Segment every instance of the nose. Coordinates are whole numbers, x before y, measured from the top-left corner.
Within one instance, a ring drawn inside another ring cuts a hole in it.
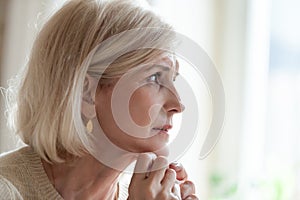
[[[166,97],[165,101],[164,108],[167,113],[172,116],[174,114],[183,112],[185,110],[185,106],[182,104],[181,100],[177,91],[174,87],[170,88],[165,88],[166,90]]]

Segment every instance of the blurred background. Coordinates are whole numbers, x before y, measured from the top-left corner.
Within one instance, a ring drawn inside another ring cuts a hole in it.
[[[173,25],[177,30],[195,41],[206,51],[217,67],[224,84],[226,99],[226,118],[221,138],[212,152],[205,159],[199,160],[197,155],[200,153],[201,139],[197,138],[181,160],[190,173],[190,177],[197,185],[197,193],[201,199],[214,200],[291,200],[300,199],[300,24],[300,0],[147,0],[151,7]],[[29,55],[32,43],[43,22],[62,4],[65,0],[0,0],[0,86],[5,88],[9,79],[13,76],[24,66]],[[0,153],[13,149],[18,145],[17,139],[7,130],[4,114],[4,97],[0,96],[1,116],[0,125]]]

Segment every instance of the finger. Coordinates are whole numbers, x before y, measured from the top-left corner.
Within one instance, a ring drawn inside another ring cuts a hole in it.
[[[182,199],[184,199],[193,194],[195,194],[195,186],[193,182],[189,181],[185,181],[184,183],[180,184],[180,188],[181,194]]]
[[[153,160],[153,155],[148,153],[143,153],[141,154],[140,154],[137,160],[137,162],[135,166],[134,173],[132,177],[132,181],[141,180],[145,179],[148,173],[149,173],[149,168],[150,170]]]
[[[197,196],[193,194],[194,195],[190,195],[187,197],[182,199],[185,200],[199,200]]]
[[[161,183],[161,182],[165,175],[165,172],[168,166],[168,159],[167,161],[166,157],[160,156],[153,161],[153,163],[149,177],[149,179],[155,181],[159,183]]]
[[[172,169],[168,169],[170,168],[166,169],[165,175],[161,183],[163,188],[168,191],[171,192],[176,180],[176,172]]]
[[[187,180],[188,176],[187,172],[186,171],[184,168],[181,163],[174,162],[169,165],[170,168],[175,170],[176,172],[176,179],[180,181],[184,181]]]
[[[179,182],[175,181],[175,183],[173,187],[172,188],[172,193],[177,197],[180,199],[181,199],[181,194]]]

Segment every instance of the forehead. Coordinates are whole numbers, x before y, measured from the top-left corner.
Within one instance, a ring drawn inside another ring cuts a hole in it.
[[[166,72],[169,73],[175,74],[177,76],[178,74],[179,64],[177,60],[175,60],[175,57],[165,56],[161,56],[144,63],[143,63],[134,67],[129,69],[129,71],[125,74],[130,75],[128,74],[135,75],[136,73],[141,74],[145,74],[152,73],[154,70],[158,69]]]

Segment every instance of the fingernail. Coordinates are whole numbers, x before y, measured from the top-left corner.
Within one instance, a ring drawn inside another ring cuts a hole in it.
[[[182,167],[182,165],[178,162],[173,162],[170,164],[170,168],[171,167],[176,170],[176,171],[181,169]]]
[[[189,183],[185,182],[180,186],[184,189],[188,189],[190,187]]]
[[[178,165],[180,163],[176,161],[175,161],[170,164],[174,165]]]
[[[176,174],[175,170],[171,169],[167,169],[167,173],[171,176],[173,176],[173,174],[176,178]]]

